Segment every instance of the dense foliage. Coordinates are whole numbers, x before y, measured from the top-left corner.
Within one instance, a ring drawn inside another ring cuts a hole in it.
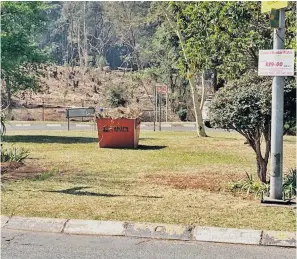
[[[37,69],[36,64],[44,63],[47,59],[45,51],[39,48],[36,40],[45,23],[45,14],[47,7],[45,3],[41,2],[2,2],[1,5],[1,78],[3,83],[4,83],[8,100],[6,103],[11,101],[11,95],[18,91],[28,89],[38,89],[38,73],[35,73]]]
[[[269,23],[269,14],[261,14],[261,2],[238,1],[220,2],[209,1],[187,2],[86,2],[55,2],[7,2],[1,2],[1,75],[4,88],[4,104],[10,103],[12,94],[28,89],[38,90],[40,73],[38,64],[45,62],[49,57],[44,53],[49,53],[54,64],[70,67],[80,66],[85,72],[90,67],[101,67],[108,66],[112,69],[129,68],[136,72],[133,77],[148,77],[154,82],[168,84],[170,106],[173,111],[182,113],[185,120],[185,111],[200,110],[203,106],[203,95],[213,94],[227,83],[236,80],[245,74],[258,70],[258,49],[268,49],[272,47],[272,30]],[[286,29],[285,48],[296,48],[296,3],[290,2],[286,12]],[[285,99],[287,108],[286,116],[292,118],[286,122],[288,130],[295,122],[294,93],[290,92]],[[204,78],[213,86],[205,92],[200,90]],[[294,80],[288,78],[287,87],[294,84]],[[195,98],[189,98],[195,94]]]
[[[259,77],[254,74],[247,74],[238,80],[234,80],[227,84],[227,86],[219,90],[217,94],[209,107],[210,122],[215,127],[235,130],[245,137],[255,152],[257,157],[257,173],[261,181],[266,183],[266,178],[267,166],[270,150],[271,107],[272,99],[271,86],[272,82],[271,78]],[[292,108],[291,105],[296,107],[296,98],[292,98],[292,94],[296,93],[294,88],[286,87],[285,99],[289,100],[291,97],[291,103],[285,105],[284,120],[284,126],[289,124],[294,121]],[[265,143],[264,154],[261,145],[263,139]]]

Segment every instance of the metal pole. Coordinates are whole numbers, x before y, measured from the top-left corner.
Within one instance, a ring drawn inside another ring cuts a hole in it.
[[[166,124],[168,121],[168,87],[166,84]]]
[[[81,101],[82,107],[84,107],[84,100],[82,98]],[[83,118],[84,117],[81,117],[82,123],[84,121]]]
[[[282,200],[282,186],[283,152],[283,124],[284,102],[284,77],[280,76],[273,77],[272,94],[272,111],[271,134],[271,165],[270,188],[270,198],[275,199]],[[280,8],[279,14],[280,24],[280,28],[274,30],[273,49],[284,49],[285,27],[285,10]]]
[[[155,87],[155,121],[157,124],[158,120],[158,106],[157,91],[157,87]]]
[[[45,106],[44,98],[42,98],[42,120],[45,121],[45,109],[44,104]]]
[[[162,113],[162,92],[159,92],[159,131],[161,131],[161,122],[162,116],[161,111]]]
[[[69,110],[67,109],[66,111],[68,124],[68,132],[70,129],[69,116]]]
[[[156,129],[156,86],[154,89],[154,94],[153,92],[154,96],[154,102],[153,104],[154,108],[154,112],[153,110],[154,114],[154,132]]]

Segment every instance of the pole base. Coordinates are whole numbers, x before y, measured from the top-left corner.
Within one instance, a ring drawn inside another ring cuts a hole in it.
[[[278,199],[274,199],[267,197],[263,197],[261,200],[261,204],[268,206],[287,206],[292,207],[290,206],[294,207],[296,206],[296,202],[292,202],[292,199],[288,199],[282,200]]]

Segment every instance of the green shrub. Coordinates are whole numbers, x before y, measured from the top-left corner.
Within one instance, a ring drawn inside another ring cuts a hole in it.
[[[285,129],[285,134],[288,135],[292,136],[296,136],[296,126],[294,127],[288,128],[290,127],[286,128]]]
[[[114,86],[109,89],[108,88],[106,99],[109,105],[114,108],[119,107],[126,107],[129,102],[128,92],[127,89],[122,86]]]
[[[238,181],[234,181],[229,185],[229,189],[232,191],[244,191],[248,194],[246,195],[253,193],[255,197],[259,197],[263,194],[262,193],[268,196],[269,196],[270,187],[270,183],[265,184],[260,182],[260,181],[255,180],[252,174],[250,175],[246,172],[247,177],[246,179]],[[290,169],[288,173],[284,176],[283,187],[283,192],[284,198],[292,198],[290,197],[296,196],[296,169]]]
[[[185,108],[180,108],[177,113],[181,121],[186,121],[187,117],[187,109]]]
[[[13,147],[7,149],[6,148],[2,148],[1,151],[1,162],[18,162],[22,163],[29,155],[29,151],[23,148]]]
[[[269,192],[269,184],[266,184],[254,179],[253,175],[251,174],[246,173],[247,177],[246,179],[238,181],[234,181],[229,185],[229,189],[232,191],[237,191],[235,190],[241,191],[245,191],[247,195],[252,194],[254,194],[255,197],[261,197],[263,193],[267,195]]]
[[[296,196],[296,168],[294,169],[290,169],[288,174],[284,176],[283,187],[283,193],[285,197],[289,197]]]

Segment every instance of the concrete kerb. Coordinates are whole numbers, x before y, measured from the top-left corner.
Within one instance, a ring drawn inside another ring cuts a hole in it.
[[[6,229],[29,230],[28,231],[50,232],[54,232],[58,233],[63,231],[64,226],[67,221],[66,219],[43,218],[35,218],[15,217],[11,217],[6,224],[4,224],[3,228]]]
[[[268,246],[275,246],[292,247],[296,247],[296,233],[292,232],[278,231],[263,231],[263,235],[261,241],[261,245]]]
[[[215,242],[226,243],[245,244],[256,245],[260,245],[261,238],[262,232],[261,230],[237,229],[231,228],[204,227],[196,227],[193,231],[193,238],[197,241],[202,241]]]
[[[169,224],[165,224],[143,223],[128,223],[126,229],[126,231],[125,236],[134,237],[138,237],[153,238],[162,239],[185,240],[192,240],[192,236],[191,234],[193,227],[189,226],[185,226]]]
[[[66,225],[63,232],[67,234],[76,234],[97,235],[119,236],[124,236],[125,234],[125,222],[113,221],[104,221],[88,220],[84,220],[70,219],[66,224]]]
[[[9,217],[5,216],[1,216],[1,227],[2,227],[9,221]]]
[[[105,221],[72,219],[68,220],[64,219],[40,218],[10,217],[1,216],[1,227],[4,229],[9,229],[33,231],[56,232],[69,234],[88,235],[120,236],[146,238],[175,240],[224,243],[255,245],[269,246],[296,247],[296,237],[294,232],[274,231],[267,231],[243,229],[191,226],[176,225],[172,224],[144,223],[128,223],[120,221]]]

